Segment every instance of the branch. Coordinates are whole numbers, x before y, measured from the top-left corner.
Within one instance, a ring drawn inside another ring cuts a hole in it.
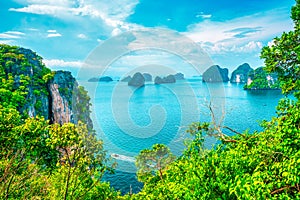
[[[238,132],[231,128],[227,126],[223,126],[223,128],[230,130],[232,132],[242,136],[245,137],[245,135],[239,132]]]
[[[295,188],[295,186],[284,186],[284,187],[277,189],[271,192],[271,195],[279,193],[286,189]]]

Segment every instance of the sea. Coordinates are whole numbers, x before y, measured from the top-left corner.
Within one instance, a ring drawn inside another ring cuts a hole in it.
[[[276,115],[276,109],[279,99],[283,97],[280,90],[264,90],[248,91],[243,89],[243,84],[221,83],[203,83],[200,77],[191,77],[184,80],[180,80],[175,83],[157,85],[152,82],[146,82],[145,86],[138,88],[128,86],[126,82],[117,81],[107,82],[80,82],[87,89],[91,98],[92,118],[97,135],[97,137],[104,141],[104,149],[106,150],[109,164],[117,163],[114,174],[106,173],[102,180],[109,182],[111,186],[123,194],[131,192],[136,193],[143,187],[142,183],[138,182],[136,175],[135,158],[141,150],[149,148],[154,144],[161,143],[167,145],[173,154],[180,156],[185,147],[184,142],[190,140],[191,136],[185,132],[191,123],[196,122],[212,122],[217,126],[226,126],[238,132],[242,132],[247,131],[252,132],[262,130],[260,123],[264,120],[269,120]],[[207,135],[205,138],[204,147],[208,149],[213,148],[220,142],[213,137]],[[223,130],[226,134],[231,135],[236,134],[227,130]]]

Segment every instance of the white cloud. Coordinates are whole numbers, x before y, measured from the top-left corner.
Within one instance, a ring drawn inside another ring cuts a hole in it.
[[[124,22],[126,18],[134,12],[135,6],[139,3],[138,0],[132,0],[116,1],[104,0],[100,1],[96,0],[81,0],[77,1],[63,0],[56,1],[48,0],[45,1],[41,0],[18,0],[25,6],[21,8],[9,8],[10,11],[30,13],[38,14],[43,15],[49,15],[67,20],[73,17],[80,16],[84,17],[89,16],[90,18],[97,19],[103,23],[109,28],[111,28],[112,35],[116,33],[116,28],[123,32],[124,31],[128,31],[128,29],[137,25],[126,23]]]
[[[201,47],[205,50],[210,53],[218,53],[216,54],[225,53],[235,52],[238,53],[248,53],[257,52],[261,51],[262,47],[264,46],[262,42],[258,41],[250,41],[247,43],[237,45],[229,46],[228,44],[220,42],[221,43],[200,43]]]
[[[77,37],[81,39],[87,39],[87,36],[84,34],[78,34]]]
[[[58,30],[47,30],[47,34],[48,32],[47,37],[48,38],[57,37],[61,37],[62,35],[61,34],[56,31]]]
[[[209,19],[213,16],[210,14],[199,14],[195,16],[198,18]]]
[[[27,7],[19,8],[10,8],[9,11],[22,12],[26,13],[30,13],[44,15],[52,15],[56,17],[57,17],[60,15],[65,15],[63,14],[67,11],[66,10],[64,7],[53,5],[42,5],[38,4],[36,5],[28,5]]]
[[[0,34],[0,38],[3,39],[18,39],[25,35],[25,33],[17,31],[9,31],[1,33]]]
[[[59,33],[49,33],[47,36],[47,38],[59,37],[63,36]]]
[[[43,61],[47,67],[81,67],[83,63],[80,61],[66,61],[59,59],[52,59],[48,60],[47,59],[43,60]]]
[[[200,43],[208,50],[212,53],[218,53],[224,51],[232,50],[236,50],[242,52],[252,51],[256,50],[261,49],[262,45],[261,41],[269,40],[269,39],[281,34],[283,31],[287,31],[293,29],[292,21],[286,18],[286,13],[282,10],[273,10],[267,12],[254,14],[249,16],[234,19],[227,21],[222,22],[218,21],[206,20],[197,24],[192,25],[188,27],[188,30],[185,34],[193,40]]]

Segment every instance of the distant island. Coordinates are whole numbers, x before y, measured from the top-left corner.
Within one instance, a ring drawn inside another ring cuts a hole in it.
[[[279,89],[279,82],[276,74],[268,74],[262,66],[254,70],[248,63],[243,63],[236,68],[232,73],[229,80],[229,70],[226,68],[222,68],[218,65],[214,65],[210,67],[203,73],[202,77],[202,82],[212,83],[217,82],[229,82],[233,84],[244,84],[244,90],[270,90]],[[144,86],[146,82],[152,82],[157,85],[162,84],[170,84],[175,83],[179,80],[185,80],[185,77],[183,73],[170,74],[166,76],[157,76],[153,79],[151,73],[145,73],[137,72],[132,76],[129,75],[125,77],[120,79],[121,82],[127,82],[128,86],[139,87]],[[94,77],[89,79],[88,82],[111,82],[114,80],[109,76],[103,76],[101,77]]]
[[[247,83],[248,78],[248,74],[253,71],[253,70],[248,63],[243,63],[245,64],[239,65],[237,69],[233,71],[231,76],[230,81],[232,83],[243,83],[243,84]]]
[[[110,77],[108,76],[104,76],[99,78],[94,77],[89,79],[88,82],[110,82],[114,80]]]
[[[140,87],[144,86],[145,82],[145,79],[143,75],[139,72],[138,72],[134,74],[132,78],[128,81],[128,86]]]
[[[141,87],[142,86],[146,83],[144,82],[152,82],[152,75],[148,73],[145,73],[137,72],[132,77],[129,75],[121,79],[121,82],[127,82],[129,86]],[[172,83],[176,83],[177,80],[185,80],[184,74],[179,72],[180,73],[172,74],[168,75],[164,77],[156,76],[153,81],[155,85],[156,84],[163,84]]]
[[[260,67],[250,72],[249,71],[247,83],[244,87],[244,89],[249,90],[279,90],[280,88],[280,83],[277,77],[277,74],[271,73],[273,74],[268,74],[264,69],[263,67]]]
[[[214,83],[215,82],[229,82],[234,84],[236,83],[240,84],[244,84],[244,89],[247,90],[274,90],[280,89],[280,85],[277,76],[278,75],[273,73],[271,74],[267,73],[262,66],[254,70],[248,63],[245,63],[239,66],[232,72],[230,80],[229,81],[228,75],[228,69],[226,68],[222,68],[218,65],[214,65],[209,68],[203,73],[202,80],[204,82]]]
[[[226,68],[222,68],[218,65],[213,65],[204,72],[202,77],[202,81],[205,82],[227,82],[229,81],[228,74],[228,69]]]
[[[167,76],[162,78],[159,76],[156,77],[154,81],[155,84],[162,84],[171,83],[175,83],[176,81],[175,76],[173,75],[169,75]]]

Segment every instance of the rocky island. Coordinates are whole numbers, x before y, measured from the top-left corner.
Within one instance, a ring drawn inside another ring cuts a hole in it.
[[[97,78],[95,77],[88,80],[88,82],[110,82],[114,80],[110,77],[108,76],[102,76],[104,77]]]
[[[138,72],[134,74],[132,78],[128,81],[128,86],[140,87],[144,86],[145,82],[145,79],[143,75],[139,72]]]
[[[245,64],[239,65],[237,69],[233,71],[231,76],[230,81],[232,83],[243,83],[243,84],[247,83],[248,78],[248,74],[253,71],[253,70],[248,63],[243,63]]]
[[[222,68],[218,65],[213,65],[204,72],[202,77],[202,81],[205,82],[227,82],[229,81],[228,74],[228,69],[226,68]]]
[[[162,84],[171,83],[175,83],[176,81],[175,76],[173,75],[169,75],[167,76],[162,78],[158,76],[155,78],[154,83],[157,84]]]
[[[269,90],[280,89],[280,84],[276,74],[272,73],[273,74],[268,74],[264,69],[263,67],[259,67],[253,71],[250,71],[248,75],[248,78],[247,83],[244,87],[244,89],[249,90]]]

